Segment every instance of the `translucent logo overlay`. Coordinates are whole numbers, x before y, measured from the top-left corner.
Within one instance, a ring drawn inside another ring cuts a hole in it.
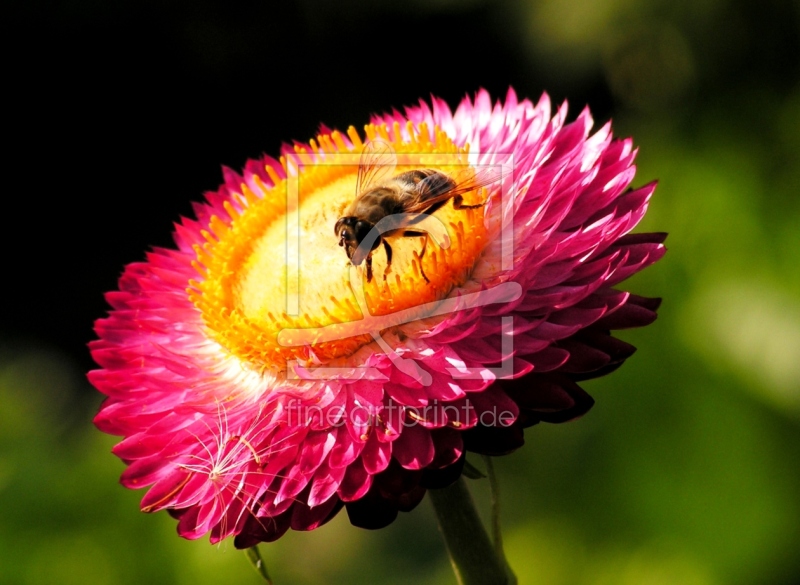
[[[369,333],[396,368],[421,385],[430,386],[433,377],[413,359],[399,354],[384,338],[383,332],[422,319],[437,317],[498,303],[508,303],[522,296],[522,288],[517,282],[507,281],[473,292],[460,291],[446,298],[383,315],[370,315],[365,294],[365,273],[359,267],[384,235],[412,227],[414,232],[424,233],[432,243],[444,249],[451,245],[446,227],[440,219],[430,213],[398,213],[381,218],[359,243],[351,258],[349,269],[350,286],[362,315],[357,330]],[[431,165],[432,153],[408,154],[387,153],[384,146],[380,162],[370,161],[370,172],[391,179],[395,174],[395,168],[427,168],[445,166],[450,169],[468,169],[492,178],[486,189],[491,195],[497,226],[497,239],[500,245],[500,271],[510,270],[513,265],[513,196],[515,192],[513,176],[513,155],[504,153],[455,155],[435,154],[436,162]],[[287,159],[287,209],[299,209],[300,182],[304,167],[323,165],[359,167],[359,177],[364,174],[364,155],[349,153],[325,153],[324,159],[311,161],[306,157]],[[325,380],[387,379],[380,370],[367,366],[359,367],[305,366],[292,359],[287,364],[287,377],[296,379]],[[513,374],[513,317],[501,317],[500,344],[502,355],[509,357],[496,367],[449,367],[446,372],[455,379],[483,379],[489,371],[496,378],[507,378]],[[279,332],[277,342],[284,347],[293,347],[348,338],[339,323],[331,326],[285,329]],[[286,245],[287,261],[287,279],[299,282],[301,218],[298,212],[296,222],[287,221]],[[300,304],[299,293],[287,294],[286,314],[297,315]],[[300,286],[287,286],[287,290],[300,291]],[[501,423],[503,412],[495,416],[495,422]]]

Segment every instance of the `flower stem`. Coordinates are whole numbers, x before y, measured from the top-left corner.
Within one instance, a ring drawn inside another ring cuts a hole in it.
[[[428,490],[437,516],[439,527],[443,535],[455,574],[460,585],[505,585],[509,583],[503,562],[499,559],[476,510],[472,497],[463,478],[459,478],[457,482],[445,488]]]
[[[254,568],[268,585],[273,585],[273,582],[268,573],[266,566],[263,561],[257,546],[253,546],[245,550],[248,559]]]
[[[500,491],[491,456],[483,455],[491,490],[491,509],[492,531],[492,537],[496,554],[498,558],[503,565],[507,574],[508,585],[517,585],[517,579],[510,566],[505,555],[502,539],[502,535],[500,525]]]

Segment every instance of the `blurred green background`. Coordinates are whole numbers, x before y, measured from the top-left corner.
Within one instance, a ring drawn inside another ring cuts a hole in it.
[[[629,291],[665,299],[656,324],[621,336],[641,349],[618,373],[585,385],[598,402],[586,417],[569,424],[531,428],[524,449],[498,460],[508,557],[523,584],[632,585],[800,584],[800,125],[800,2],[783,0],[606,0],[338,2],[92,1],[9,2],[4,10],[6,137],[4,219],[26,229],[23,240],[5,234],[0,368],[0,584],[256,584],[260,580],[231,542],[216,546],[179,539],[168,515],[139,513],[140,496],[116,483],[124,466],[108,452],[116,440],[95,430],[90,421],[102,399],[85,381],[92,322],[107,310],[101,294],[113,288],[124,263],[140,260],[148,246],[170,244],[171,224],[220,179],[219,164],[240,168],[248,157],[277,152],[280,142],[311,137],[321,122],[341,128],[434,92],[452,104],[482,86],[501,98],[509,85],[534,100],[545,90],[557,101],[569,99],[572,117],[588,103],[599,125],[612,118],[616,135],[633,136],[640,149],[636,185],[658,178],[660,184],[640,231],[669,231],[667,257],[626,284]],[[277,584],[454,584],[428,501],[386,529],[372,533],[350,526],[344,513],[319,531],[291,534],[261,549]],[[476,496],[485,508],[488,486],[473,481]]]

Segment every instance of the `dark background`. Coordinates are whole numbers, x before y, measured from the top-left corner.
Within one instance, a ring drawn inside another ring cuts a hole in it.
[[[565,39],[538,39],[536,22],[537,3],[448,2],[410,3],[306,0],[302,2],[202,2],[18,2],[7,15],[6,90],[6,219],[27,237],[8,240],[7,274],[22,281],[4,290],[3,323],[9,337],[46,341],[64,348],[84,367],[91,365],[84,347],[91,322],[106,308],[99,292],[113,289],[123,264],[141,259],[148,246],[171,246],[171,225],[181,215],[191,215],[190,202],[219,185],[221,164],[240,169],[246,160],[264,153],[276,154],[281,143],[313,137],[321,123],[340,128],[363,124],[371,114],[414,103],[433,94],[453,104],[482,87],[502,99],[509,86],[535,100],[546,90],[556,103],[568,99],[574,115],[587,104],[600,124],[617,114],[663,121],[691,135],[702,112],[726,112],[730,125],[755,130],[772,115],[776,99],[796,89],[800,64],[797,5],[785,2],[719,2],[709,5],[633,2],[622,25],[612,26],[614,14],[603,20],[609,36],[568,11],[588,8],[579,2],[542,2],[554,23],[576,18],[591,39],[572,39],[566,24]]]
[[[453,105],[482,86],[501,99],[510,85],[534,101],[546,90],[556,103],[568,99],[572,118],[588,104],[598,125],[612,118],[617,134],[634,137],[641,150],[636,184],[661,179],[644,229],[671,232],[668,256],[629,285],[638,293],[666,297],[659,323],[625,337],[642,349],[619,374],[589,386],[599,403],[584,421],[532,430],[525,450],[499,463],[507,497],[509,559],[524,583],[799,583],[800,343],[800,5],[796,2],[617,0],[418,2],[122,1],[8,2],[3,11],[4,268],[0,346],[0,570],[9,583],[71,582],[93,583],[257,581],[233,549],[177,540],[170,519],[137,514],[137,495],[114,485],[122,466],[107,452],[114,440],[98,434],[88,422],[101,401],[82,376],[93,365],[86,349],[93,321],[107,311],[102,292],[114,289],[124,264],[140,260],[151,246],[171,246],[172,224],[221,179],[220,164],[240,169],[248,158],[277,153],[281,143],[309,139],[323,122],[332,127],[362,126],[369,116],[437,94]],[[449,583],[452,579],[428,509],[424,507],[383,532],[365,533],[339,521],[312,534],[292,534],[266,551],[279,583],[375,582]]]

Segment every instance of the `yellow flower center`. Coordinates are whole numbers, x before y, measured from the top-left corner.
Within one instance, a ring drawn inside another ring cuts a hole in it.
[[[254,177],[255,189],[243,184],[232,202],[224,204],[228,217],[212,217],[203,246],[196,246],[198,279],[190,282],[188,294],[200,313],[213,339],[256,371],[285,372],[289,360],[307,367],[346,357],[373,340],[372,331],[403,326],[390,318],[402,312],[404,323],[413,308],[445,298],[453,288],[465,283],[487,242],[483,204],[488,196],[485,188],[476,187],[462,193],[463,207],[448,200],[431,215],[450,238],[414,235],[403,235],[403,230],[385,236],[393,254],[390,266],[383,244],[371,252],[372,278],[367,278],[366,260],[354,267],[333,230],[337,220],[347,214],[357,196],[357,180],[363,142],[352,126],[347,133],[354,147],[349,147],[338,132],[319,136],[309,144],[314,153],[298,146],[295,156],[281,159],[287,178],[281,179],[272,167],[266,169],[274,184],[270,187]],[[445,133],[436,128],[433,141],[424,122],[417,131],[409,121],[406,127],[409,138],[403,139],[400,126],[366,125],[366,139],[386,141],[394,152],[396,163],[383,182],[411,170],[432,169],[464,183],[465,173],[475,177],[467,162],[468,147],[456,146]],[[424,318],[429,310],[421,307],[413,318]],[[408,228],[420,232],[422,223]],[[386,316],[384,321],[369,317]]]

